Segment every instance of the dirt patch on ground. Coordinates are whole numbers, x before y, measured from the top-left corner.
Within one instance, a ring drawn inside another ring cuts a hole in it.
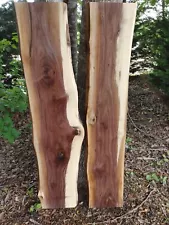
[[[26,116],[21,120],[19,125],[22,135],[13,145],[9,145],[6,141],[0,140],[0,225],[24,225],[28,224],[43,225],[61,224],[72,225],[91,224],[95,225],[100,224],[129,224],[127,225],[147,224],[156,225],[169,224],[169,134],[169,109],[159,94],[153,90],[144,78],[138,77],[130,81],[129,96],[128,124],[126,148],[125,169],[125,178],[124,205],[123,209],[88,209],[85,205],[85,200],[79,204],[77,208],[73,209],[47,210],[36,210],[39,201],[37,197],[38,182],[37,163],[32,143],[32,137],[28,121],[30,120],[29,115]]]

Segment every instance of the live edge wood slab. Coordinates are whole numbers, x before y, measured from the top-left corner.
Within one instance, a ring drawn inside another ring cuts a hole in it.
[[[89,191],[89,207],[123,207],[123,187],[124,165],[124,158],[126,131],[126,118],[127,112],[128,90],[129,67],[131,51],[133,32],[136,14],[136,4],[132,3],[128,4],[104,2],[105,3],[90,3],[90,57],[89,80],[89,92],[88,99],[87,122],[88,144],[88,159],[87,168]]]
[[[69,32],[67,17],[67,7],[65,3],[15,3],[19,34],[20,39],[21,53],[28,92],[33,124],[33,128],[34,146],[36,151],[39,169],[39,197],[43,208],[75,207],[78,199],[77,188],[77,181],[79,160],[82,142],[84,135],[84,130],[79,120],[78,105],[78,96],[72,67]]]

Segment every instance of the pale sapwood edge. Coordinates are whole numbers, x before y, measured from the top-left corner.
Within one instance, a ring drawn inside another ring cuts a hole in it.
[[[61,55],[63,60],[62,63],[63,74],[64,84],[65,90],[68,96],[67,109],[67,116],[70,126],[77,127],[80,132],[75,137],[72,143],[71,150],[70,159],[67,167],[65,181],[65,207],[76,207],[78,199],[77,187],[77,183],[78,169],[81,147],[84,135],[84,130],[82,125],[79,119],[78,106],[78,100],[77,89],[74,77],[73,70],[71,62],[71,55],[70,46],[68,45],[67,20],[67,7],[65,3],[48,3],[50,8],[54,14],[54,20],[59,20],[59,28],[58,26],[59,33],[55,33],[59,36],[61,44]],[[15,6],[17,18],[20,37],[20,42],[25,75],[28,91],[31,110],[33,123],[33,127],[34,145],[38,161],[39,175],[40,184],[39,191],[39,197],[42,204],[42,208],[50,208],[52,207],[49,202],[46,201],[45,193],[48,193],[47,176],[47,172],[45,166],[45,158],[39,147],[40,134],[41,126],[40,121],[37,119],[40,114],[39,108],[37,106],[37,95],[35,90],[33,87],[33,82],[31,78],[31,65],[30,54],[31,32],[31,22],[29,9],[29,5],[26,3],[15,3]]]
[[[118,96],[120,108],[119,112],[118,131],[117,135],[118,139],[117,163],[118,185],[118,205],[120,208],[123,204],[123,193],[124,165],[124,153],[125,149],[126,127],[127,106],[128,96],[128,87],[129,71],[131,52],[133,34],[136,14],[137,3],[131,3],[129,4],[123,4],[122,11],[122,16],[118,38],[117,40],[115,73]],[[89,201],[91,206],[94,205],[94,194],[95,186],[94,177],[92,173],[92,167],[95,161],[96,136],[95,135],[96,132],[95,123],[97,119],[96,110],[96,106],[97,80],[96,76],[97,66],[97,50],[98,48],[96,39],[98,30],[97,27],[98,20],[97,3],[90,3],[90,19],[91,17],[90,25],[91,23],[90,32],[90,55],[89,90],[88,106],[87,115],[87,130],[89,143],[88,144],[88,156],[87,171],[89,183],[90,194]]]
[[[72,127],[78,127],[79,133],[79,135],[75,136],[73,142],[72,141],[71,153],[67,169],[66,176],[66,180],[65,207],[75,207],[77,204],[78,199],[77,186],[78,169],[79,163],[81,150],[82,142],[84,138],[84,130],[82,124],[81,124],[79,119],[78,104],[78,97],[77,88],[74,76],[73,69],[71,61],[71,47],[66,44],[67,42],[67,38],[70,39],[69,34],[68,32],[66,35],[66,27],[61,24],[60,28],[61,52],[63,60],[62,63],[63,63],[64,85],[67,94],[68,94],[69,98],[67,104],[67,116],[69,123]],[[67,11],[66,9],[67,7],[64,3],[64,6],[61,6],[63,10],[60,10],[60,21],[64,21],[61,23],[69,25],[68,24]]]
[[[123,4],[122,13],[122,18],[120,26],[120,30],[119,35],[117,40],[116,61],[116,80],[118,89],[119,103],[120,105],[118,127],[118,145],[117,160],[119,184],[118,194],[119,196],[119,206],[121,206],[123,201],[124,176],[124,157],[125,151],[126,129],[127,117],[128,95],[128,91],[129,73],[131,53],[132,44],[134,28],[136,16],[137,4],[135,3],[132,3],[128,4]]]

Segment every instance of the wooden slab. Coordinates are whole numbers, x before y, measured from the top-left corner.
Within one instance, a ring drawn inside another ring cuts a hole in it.
[[[70,42],[67,15],[67,7],[65,3],[15,3],[16,12],[19,31],[22,58],[29,97],[33,124],[33,130],[34,144],[37,156],[39,171],[39,196],[43,208],[75,207],[78,199],[77,192],[77,180],[79,160],[82,142],[84,135],[84,130],[79,120],[78,105],[78,96],[72,67],[71,58]]]
[[[128,89],[129,68],[132,42],[133,32],[136,13],[136,4],[111,3],[90,3],[90,61],[89,84],[89,92],[87,118],[88,144],[88,163],[87,168],[89,187],[89,207],[121,207],[123,204],[123,187],[124,165],[124,158],[126,131],[126,117],[127,111]]]

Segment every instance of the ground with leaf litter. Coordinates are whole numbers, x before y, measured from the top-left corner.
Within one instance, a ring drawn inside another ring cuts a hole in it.
[[[64,224],[68,225],[107,224],[129,224],[127,225],[147,224],[156,225],[169,224],[169,106],[167,98],[149,85],[145,77],[130,78],[129,97],[128,123],[126,147],[124,205],[123,209],[88,209],[85,205],[85,201],[80,203],[78,207],[74,209],[46,210],[40,210],[39,201],[37,197],[38,177],[37,170],[37,164],[32,143],[32,137],[29,122],[30,118],[29,114],[19,121],[16,115],[17,125],[22,132],[22,136],[12,145],[0,139],[0,225],[23,225],[30,224],[41,225]]]

